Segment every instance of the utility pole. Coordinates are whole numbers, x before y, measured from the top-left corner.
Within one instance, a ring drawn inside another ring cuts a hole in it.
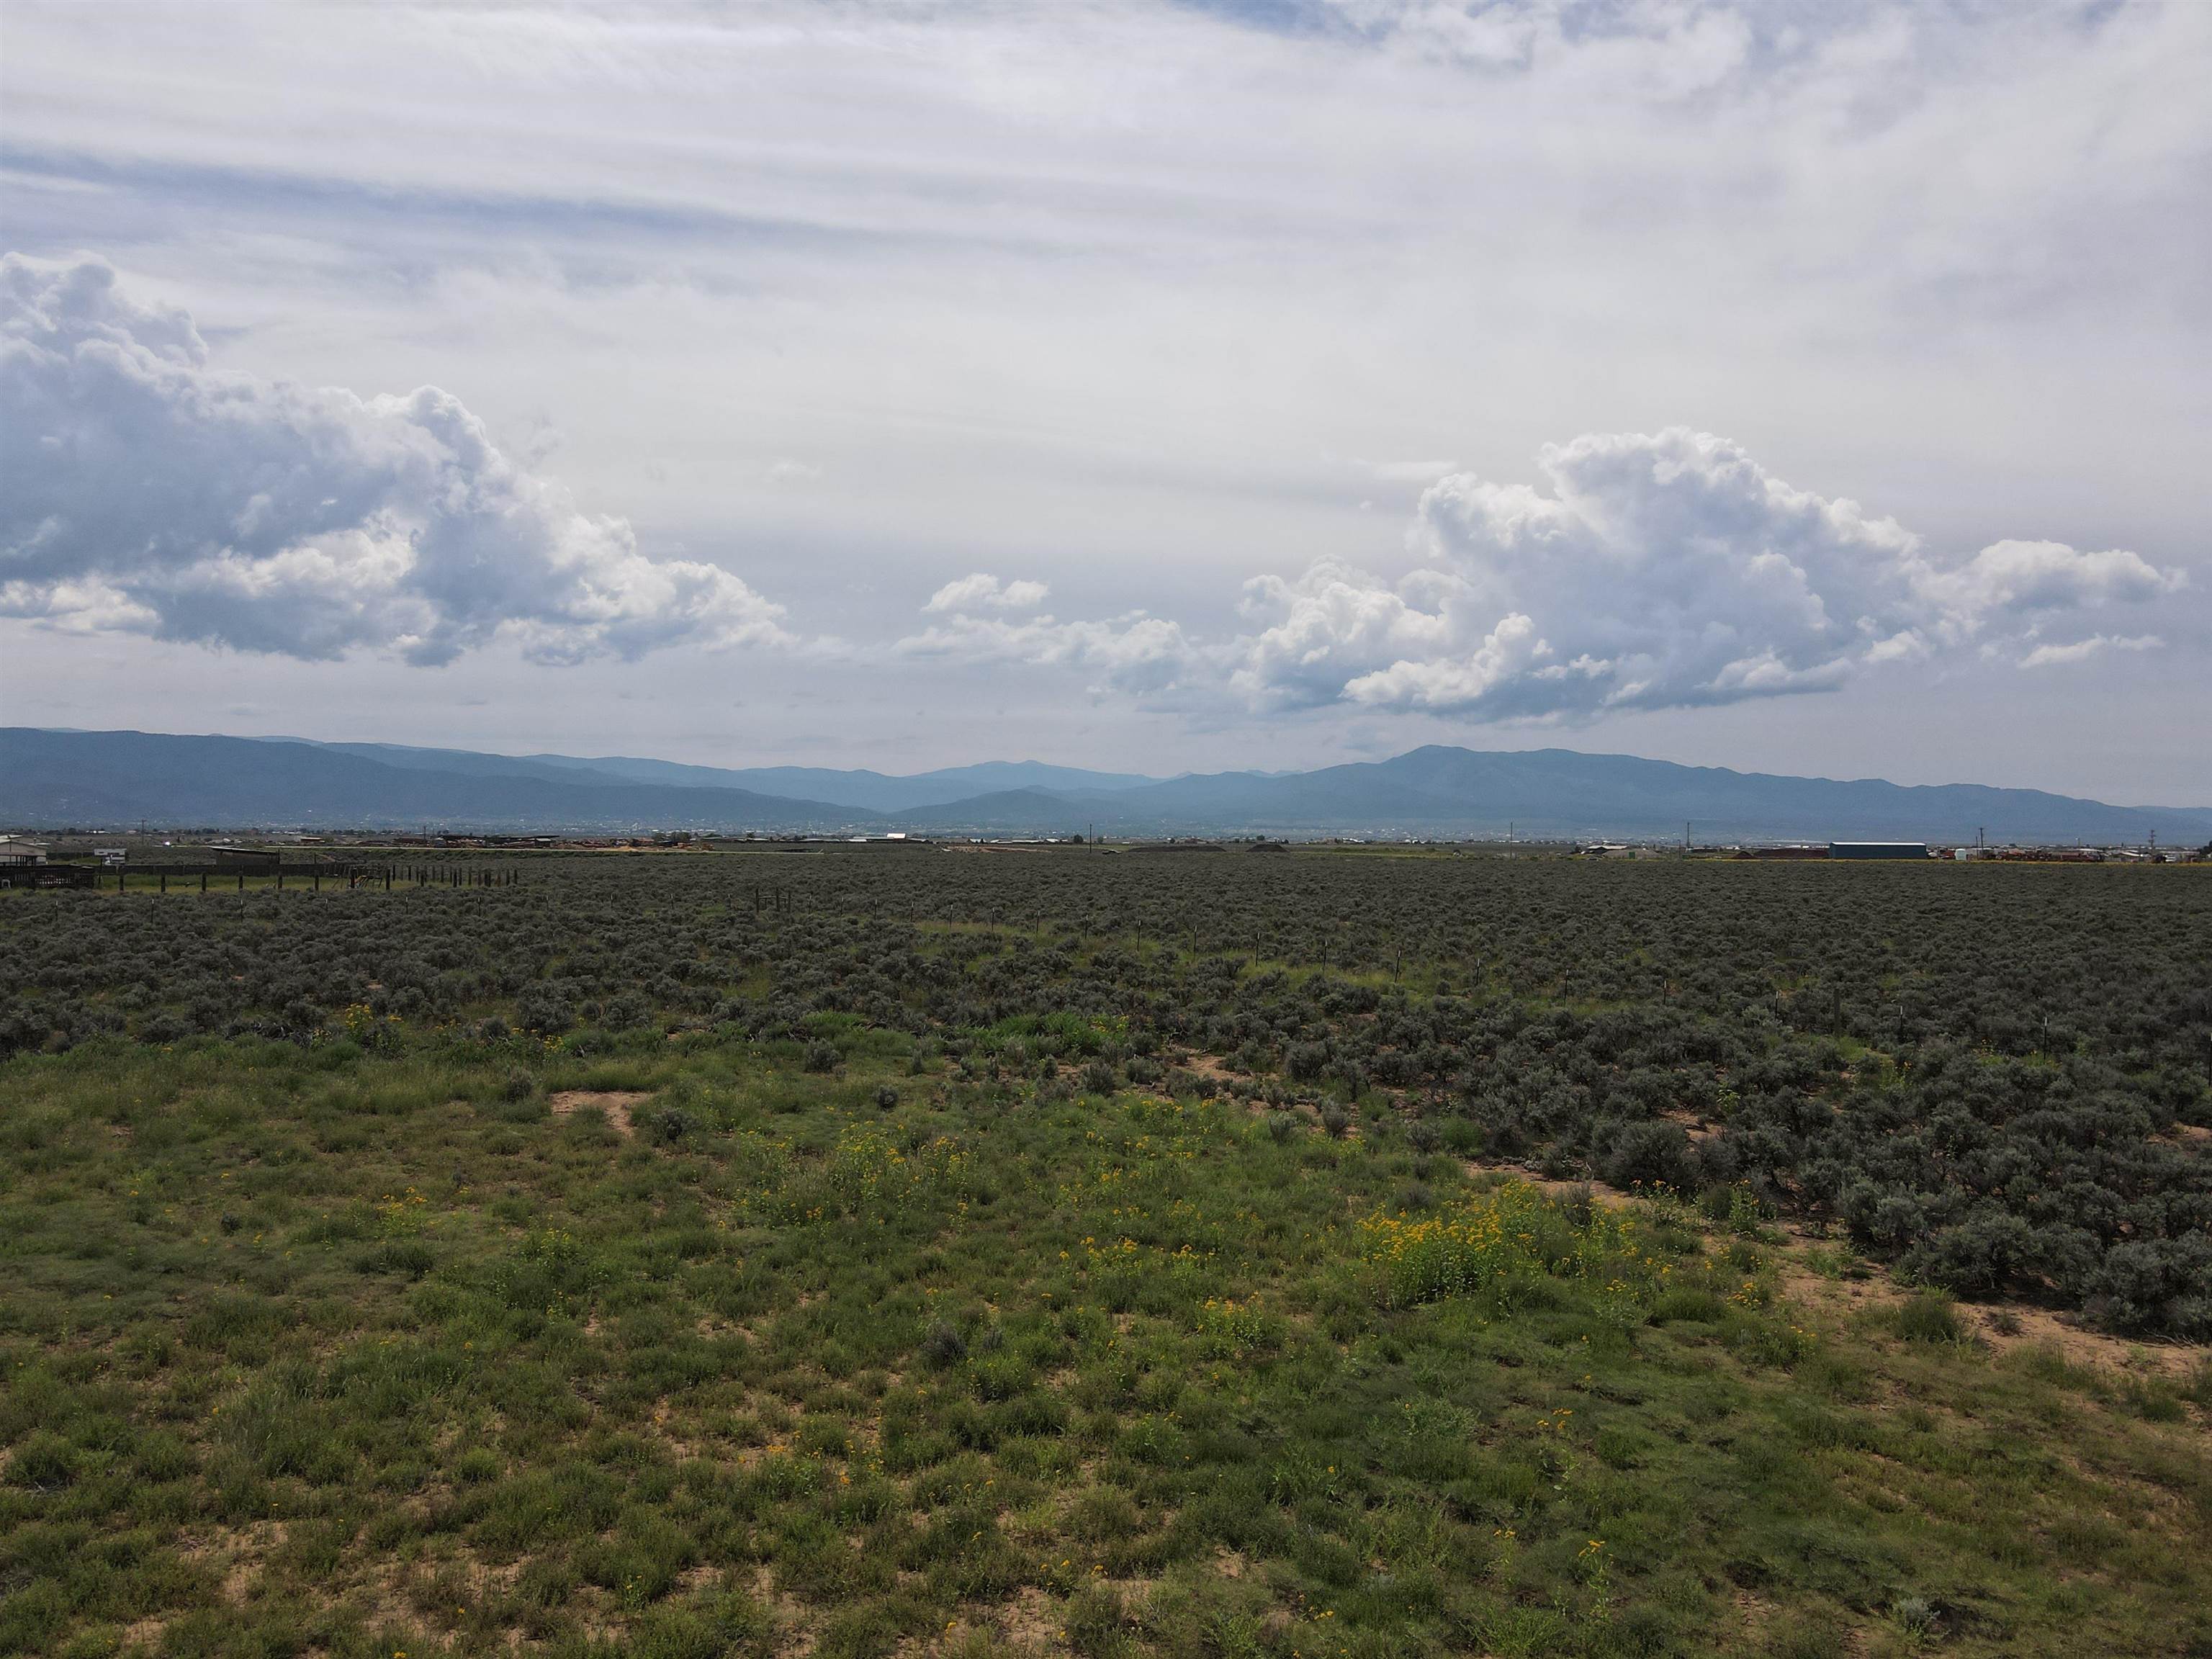
[[[1690,821],[1686,821],[1683,847],[1686,856],[1689,854],[1692,844],[1691,824]]]

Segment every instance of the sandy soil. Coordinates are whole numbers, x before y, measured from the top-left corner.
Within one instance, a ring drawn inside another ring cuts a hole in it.
[[[568,1117],[581,1109],[596,1106],[603,1112],[611,1127],[626,1137],[635,1133],[630,1113],[635,1107],[651,1097],[647,1092],[621,1091],[564,1091],[550,1095],[548,1103],[555,1117]]]

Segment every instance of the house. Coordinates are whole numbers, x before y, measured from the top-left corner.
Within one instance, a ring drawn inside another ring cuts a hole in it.
[[[46,848],[43,845],[10,837],[0,837],[0,867],[12,868],[46,864]]]

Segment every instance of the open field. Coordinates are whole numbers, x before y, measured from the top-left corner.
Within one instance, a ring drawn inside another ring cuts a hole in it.
[[[1460,1654],[2212,1653],[2211,880],[2197,871],[1586,864],[1301,854],[851,853],[544,858],[514,886],[309,893],[19,894],[0,910],[0,1653],[1053,1655],[1274,1659]]]

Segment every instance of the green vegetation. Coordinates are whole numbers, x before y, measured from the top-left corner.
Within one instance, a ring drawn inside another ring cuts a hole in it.
[[[2203,1182],[2203,982],[2185,983],[2212,890],[2181,872],[1632,869],[1400,861],[862,854],[547,860],[515,889],[252,896],[31,894],[0,905],[13,966],[0,1113],[0,1653],[815,1655],[1328,1659],[1456,1655],[2212,1652],[2212,1368],[2054,1321],[2060,1286],[1897,1290],[1869,1256],[1942,1284],[1913,1246],[1993,1214],[2053,1226],[2031,1155],[2080,1110],[2133,1126],[2071,1168],[2134,1182],[2185,1239]],[[1972,1159],[2003,1155],[2011,1183],[1900,1247],[1808,1189],[1784,1114],[1826,1146],[1941,1145],[1922,1209],[1984,1192]],[[1735,998],[1821,927],[1838,984],[1884,961],[1919,1030],[1808,1033]],[[1975,1041],[1937,1001],[1997,963],[2063,1012],[2068,1044]],[[2139,962],[2132,998],[2057,1000],[2110,946],[2050,896],[2087,876]],[[2184,1261],[2136,1324],[2172,1326],[2207,1288]],[[1711,879],[1743,882],[1725,916],[1689,904]]]

